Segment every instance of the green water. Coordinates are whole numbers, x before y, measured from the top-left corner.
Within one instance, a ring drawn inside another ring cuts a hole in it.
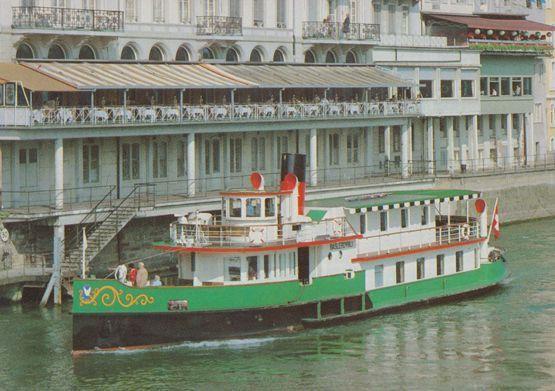
[[[297,388],[320,389],[386,388],[405,389],[490,389],[495,388],[538,389],[553,389],[555,382],[555,282],[555,220],[544,220],[504,227],[499,245],[506,248],[512,277],[506,285],[494,294],[453,304],[430,307],[407,313],[384,316],[331,329],[318,330],[267,338],[186,344],[170,348],[122,353],[100,353],[74,358],[70,356],[71,336],[71,319],[67,312],[56,309],[41,310],[19,305],[0,308],[0,389],[77,389],[145,388],[162,389],[282,389]]]

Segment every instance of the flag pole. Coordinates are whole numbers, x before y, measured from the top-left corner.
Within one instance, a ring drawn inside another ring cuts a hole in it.
[[[493,221],[495,217],[495,212],[497,208],[498,203],[498,199],[497,197],[492,211],[492,216],[491,223],[489,229],[487,238],[486,242],[489,243],[489,241],[491,234],[493,226]]]
[[[86,232],[86,228],[84,227],[83,226],[82,231],[83,236],[82,241],[82,279],[85,279],[86,277],[85,266],[86,268],[86,261],[85,259],[86,255],[87,243]]]

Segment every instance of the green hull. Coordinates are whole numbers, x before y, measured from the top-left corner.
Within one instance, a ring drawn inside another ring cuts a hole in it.
[[[410,303],[457,295],[481,289],[498,284],[507,276],[505,262],[483,264],[479,269],[377,289],[365,292],[365,271],[356,272],[354,278],[348,279],[342,275],[317,278],[309,285],[303,285],[296,281],[281,282],[247,285],[192,287],[158,287],[134,288],[125,286],[113,280],[75,280],[74,291],[73,314],[131,314],[168,313],[172,312],[168,303],[172,301],[186,301],[187,308],[181,308],[182,312],[193,313],[198,312],[227,311],[292,306],[360,295],[367,293],[374,310],[400,306]]]

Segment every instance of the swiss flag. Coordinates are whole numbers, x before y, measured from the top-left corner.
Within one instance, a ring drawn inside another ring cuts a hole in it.
[[[496,239],[500,237],[500,226],[499,219],[498,204],[496,203],[493,214],[492,225],[492,232],[494,236]]]

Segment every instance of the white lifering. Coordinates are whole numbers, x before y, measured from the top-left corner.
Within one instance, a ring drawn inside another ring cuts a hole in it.
[[[463,240],[468,240],[470,236],[470,226],[467,224],[463,224],[461,228],[461,236]]]
[[[249,236],[250,240],[250,243],[256,244],[260,244],[264,243],[265,229],[264,227],[259,228],[255,227],[251,227],[250,230]]]
[[[340,221],[334,220],[333,223],[333,232],[335,236],[342,236],[343,232],[342,225]]]

